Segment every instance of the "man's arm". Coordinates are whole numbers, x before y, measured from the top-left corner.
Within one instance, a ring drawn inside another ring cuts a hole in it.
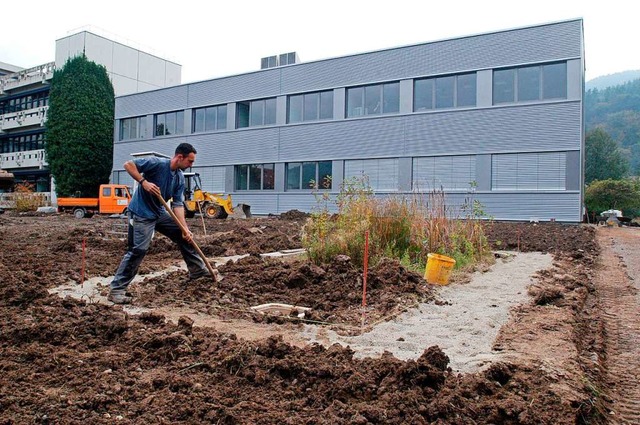
[[[138,182],[144,191],[150,192],[156,195],[161,195],[160,188],[153,183],[145,179],[139,171],[134,161],[130,160],[124,163],[124,168],[133,179]]]
[[[125,162],[123,167],[128,173],[135,181],[139,182],[144,178],[138,170],[136,164],[131,160]]]

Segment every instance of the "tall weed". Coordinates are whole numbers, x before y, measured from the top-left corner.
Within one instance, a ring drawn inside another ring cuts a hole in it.
[[[427,194],[415,193],[409,196],[394,196],[376,197],[369,184],[367,176],[345,179],[335,199],[331,199],[328,192],[316,193],[317,206],[304,227],[302,241],[311,260],[318,264],[331,261],[336,254],[347,254],[356,265],[362,266],[364,258],[365,233],[369,232],[369,260],[372,265],[377,264],[383,257],[398,258],[405,267],[418,271],[424,270],[428,253],[437,253],[453,257],[459,267],[481,260],[489,251],[481,220],[484,214],[481,204],[470,197],[457,212],[447,206],[444,190],[434,190]],[[338,213],[332,215],[330,211],[335,204]]]

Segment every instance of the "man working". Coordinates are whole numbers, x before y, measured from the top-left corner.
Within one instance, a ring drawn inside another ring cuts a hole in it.
[[[197,152],[191,144],[182,143],[176,148],[174,158],[168,159],[153,157],[131,160],[124,163],[124,168],[139,184],[128,207],[129,217],[128,248],[110,285],[108,300],[116,304],[129,304],[133,298],[125,291],[136,275],[139,267],[150,245],[155,229],[178,244],[188,269],[190,279],[194,279],[210,274],[205,264],[191,244],[193,235],[188,229],[184,211],[184,199],[185,179],[182,171],[192,166],[195,160]],[[172,208],[175,215],[185,228],[185,233],[165,209],[158,195],[166,199],[173,198]]]

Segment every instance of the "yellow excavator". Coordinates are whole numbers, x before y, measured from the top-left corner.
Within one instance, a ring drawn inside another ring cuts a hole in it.
[[[185,214],[187,218],[192,218],[196,213],[201,212],[205,217],[210,218],[225,219],[230,216],[234,218],[251,218],[250,206],[246,204],[238,204],[235,209],[232,205],[232,199],[231,195],[224,196],[224,194],[210,193],[203,190],[199,173],[184,173],[185,179]]]

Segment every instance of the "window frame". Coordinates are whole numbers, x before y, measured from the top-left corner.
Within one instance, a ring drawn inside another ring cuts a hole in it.
[[[169,112],[154,114],[154,124],[153,137],[175,136],[184,134],[184,110],[178,110]],[[173,119],[174,133],[169,132],[170,128],[166,121]],[[158,129],[159,125],[163,125],[163,134],[159,134]],[[159,122],[161,117],[163,122]]]
[[[234,190],[244,192],[254,192],[268,190],[275,190],[275,163],[255,163],[253,164],[242,164],[234,166]],[[253,183],[251,170],[260,169],[260,180],[258,188],[252,186]],[[239,186],[242,179],[246,183],[244,188]],[[272,171],[270,176],[266,175],[268,170]],[[243,174],[242,170],[246,170]]]
[[[143,139],[146,138],[147,131],[146,130],[146,116],[140,116],[134,117],[120,119],[118,139],[120,141]],[[128,130],[129,136],[125,138],[125,126],[126,128],[129,123]],[[131,123],[135,123],[135,130],[131,127]]]
[[[413,112],[419,112],[437,110],[477,107],[477,71],[463,73],[443,75],[421,78],[417,78],[413,80],[413,100],[412,104]],[[462,99],[460,96],[462,92],[462,86],[464,83],[463,78],[473,76],[474,99],[473,103],[460,104]],[[449,92],[445,99],[438,97],[439,93],[444,93],[444,89],[448,89]],[[418,90],[419,85],[426,85],[428,82],[429,88]],[[442,85],[451,79],[450,87]],[[443,106],[439,106],[439,102],[446,101]],[[427,99],[430,99],[430,104],[426,103]],[[417,92],[421,96],[416,96]]]
[[[236,102],[236,129],[267,126],[277,124],[277,97],[271,97],[267,98]],[[252,119],[256,119],[259,115],[259,123],[253,123]],[[242,109],[246,116],[240,116],[240,109]],[[257,108],[260,108],[259,114]]]
[[[492,75],[492,105],[498,105],[520,103],[527,103],[542,102],[552,100],[566,100],[568,95],[568,84],[567,61],[557,61],[555,62],[532,64],[498,69],[494,69]],[[504,100],[496,101],[497,94],[496,85],[496,74],[500,73],[506,75],[508,71],[511,75],[511,84],[510,91],[512,95],[510,99]],[[536,87],[529,87],[525,86],[526,79],[532,79],[522,71],[536,69],[537,76],[535,80]],[[563,78],[557,78],[552,81],[550,79],[551,71],[557,67],[562,67]],[[537,98],[526,97],[524,100],[521,95],[527,93],[533,93],[537,91]],[[545,94],[552,89],[554,93],[560,92],[559,96]],[[561,87],[557,86],[561,81]]]
[[[191,134],[226,130],[227,126],[227,119],[228,115],[227,108],[227,104],[222,104],[220,105],[216,105],[194,108],[192,112],[192,117]],[[208,127],[209,121],[207,117],[210,111],[214,112],[215,118],[213,128]],[[198,130],[198,115],[202,114],[202,129]]]
[[[312,92],[296,94],[287,96],[287,124],[295,124],[303,122],[310,122],[330,120],[333,119],[333,90],[325,90]],[[313,99],[315,105],[315,112],[312,117],[308,115],[307,106],[307,99]],[[324,114],[325,108],[329,105],[330,113]],[[292,119],[292,112],[296,111],[295,119]],[[294,110],[293,103],[297,104]]]
[[[395,114],[399,113],[399,99],[400,85],[399,81],[388,81],[390,82],[350,87],[346,88],[346,96],[345,112],[346,118],[355,118],[367,116],[374,116]],[[397,101],[391,106],[386,99],[391,95],[389,91],[392,87]],[[367,104],[373,104],[373,96],[376,96],[376,105],[371,113]],[[354,115],[354,110],[361,107],[361,113]]]
[[[290,162],[285,164],[285,191],[297,191],[332,190],[333,167],[333,161],[304,161]],[[311,163],[314,167],[314,178],[312,179],[316,184],[311,187],[303,187],[303,183],[306,179],[304,169],[305,165],[309,166]],[[322,170],[322,165],[328,165],[330,169],[330,173],[322,176],[323,183],[328,177],[328,188],[326,184],[319,184],[321,178],[320,174]],[[294,188],[290,181],[291,174],[294,170],[294,165],[297,169],[297,183]]]

